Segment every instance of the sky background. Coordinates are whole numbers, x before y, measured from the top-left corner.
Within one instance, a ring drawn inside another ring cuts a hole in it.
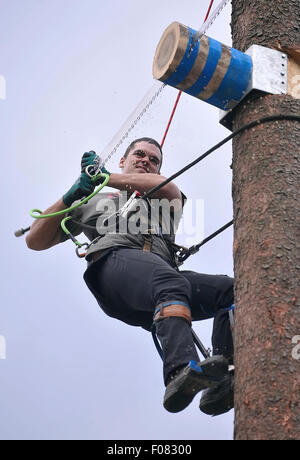
[[[28,250],[24,238],[15,239],[15,229],[32,225],[29,211],[33,208],[45,209],[64,194],[79,175],[81,155],[91,149],[101,153],[153,84],[152,65],[156,47],[166,27],[175,20],[198,30],[203,22],[210,0],[150,0],[84,0],[0,0],[0,74],[6,81],[6,99],[0,99],[1,193],[2,220],[1,231],[2,250],[1,277],[0,336],[6,344],[6,359],[0,359],[0,439],[169,440],[216,440],[233,438],[233,411],[213,419],[198,410],[199,394],[187,409],[177,414],[169,414],[162,406],[164,390],[161,361],[149,333],[105,316],[81,279],[86,263],[76,257],[72,241],[42,252]],[[177,240],[181,244],[193,245],[232,219],[231,180],[231,145],[227,144],[195,167],[177,179],[176,183],[191,200],[193,223],[188,215],[184,216],[186,224]],[[230,133],[219,123],[219,110],[183,93],[164,147],[164,164],[161,173],[168,177]],[[118,162],[130,140],[148,135],[161,141],[178,92],[168,86],[106,167],[118,173]],[[205,273],[233,275],[231,228],[205,246],[181,267]],[[230,16],[231,9],[229,4],[206,34],[231,46]],[[194,328],[206,346],[210,346],[212,324],[210,320],[194,324]]]

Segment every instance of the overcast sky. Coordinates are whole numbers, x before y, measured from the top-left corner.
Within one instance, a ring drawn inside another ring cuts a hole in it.
[[[0,0],[0,109],[2,212],[1,239],[2,243],[0,329],[0,362],[0,439],[195,440],[233,439],[233,411],[213,419],[199,411],[199,394],[187,409],[177,414],[169,414],[162,406],[164,390],[161,361],[152,342],[151,335],[142,329],[128,326],[104,315],[81,279],[86,263],[76,257],[72,241],[43,252],[27,250],[24,238],[15,239],[14,230],[31,225],[30,209],[35,208],[45,209],[64,194],[79,175],[81,155],[92,148],[100,154],[153,84],[152,65],[156,47],[166,27],[175,20],[198,30],[204,19],[210,0],[150,0],[84,0]],[[189,245],[196,243],[232,219],[231,182],[231,145],[228,144],[175,181],[190,201],[177,242]],[[168,177],[230,133],[219,124],[219,110],[183,93],[165,144],[162,174]],[[136,137],[149,136],[161,141],[178,91],[168,86],[106,167],[118,173],[118,161],[129,141]],[[231,228],[188,260],[183,267],[205,273],[233,275]],[[231,45],[230,20],[231,7],[227,6],[207,34],[227,45]],[[212,321],[193,324],[196,331],[206,346],[210,346]]]

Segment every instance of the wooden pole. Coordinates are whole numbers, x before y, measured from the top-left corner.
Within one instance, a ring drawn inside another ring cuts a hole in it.
[[[240,135],[233,142],[234,257],[236,317],[235,318],[235,440],[300,440],[300,364],[299,353],[293,353],[295,338],[300,335],[300,297],[299,286],[300,264],[300,122],[278,121],[262,125]],[[234,130],[261,117],[276,114],[300,114],[300,4],[299,0],[232,0],[232,23],[233,47],[244,51],[254,44],[289,52],[289,95],[270,95],[254,91],[234,110],[233,119]]]

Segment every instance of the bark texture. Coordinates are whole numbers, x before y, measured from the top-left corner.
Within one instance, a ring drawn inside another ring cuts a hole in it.
[[[300,439],[300,359],[292,353],[295,346],[293,338],[300,335],[300,299],[299,295],[300,255],[300,122],[280,121],[261,125],[235,138],[233,144],[233,195],[235,227],[234,253],[236,318],[235,329],[235,440],[276,440]],[[253,44],[276,48],[292,46],[300,42],[300,0],[232,0],[232,23],[233,47],[244,51]],[[273,114],[300,114],[300,100],[284,95],[269,95],[253,92],[239,105],[234,114],[234,129],[261,117]]]

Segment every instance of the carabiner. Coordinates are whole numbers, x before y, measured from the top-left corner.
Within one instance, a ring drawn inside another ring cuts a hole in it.
[[[98,175],[101,171],[100,165],[101,159],[98,154],[97,156],[96,154],[94,164],[92,164],[88,165],[85,169],[85,173],[91,178],[92,178]]]
[[[91,178],[95,177],[98,173],[99,172],[101,172],[100,168],[99,170],[99,165],[88,165],[85,169],[85,173]],[[90,168],[92,168],[91,172],[90,173]]]
[[[179,245],[175,244],[177,243],[172,243],[172,246],[174,250],[176,262],[178,267],[182,265],[187,258],[191,255],[190,250],[189,248]]]
[[[75,250],[76,254],[79,258],[84,258],[86,256],[87,252],[87,251],[83,253],[80,253],[79,250],[83,247],[89,248],[89,244],[88,243],[84,243],[79,246],[81,247],[77,246]]]

